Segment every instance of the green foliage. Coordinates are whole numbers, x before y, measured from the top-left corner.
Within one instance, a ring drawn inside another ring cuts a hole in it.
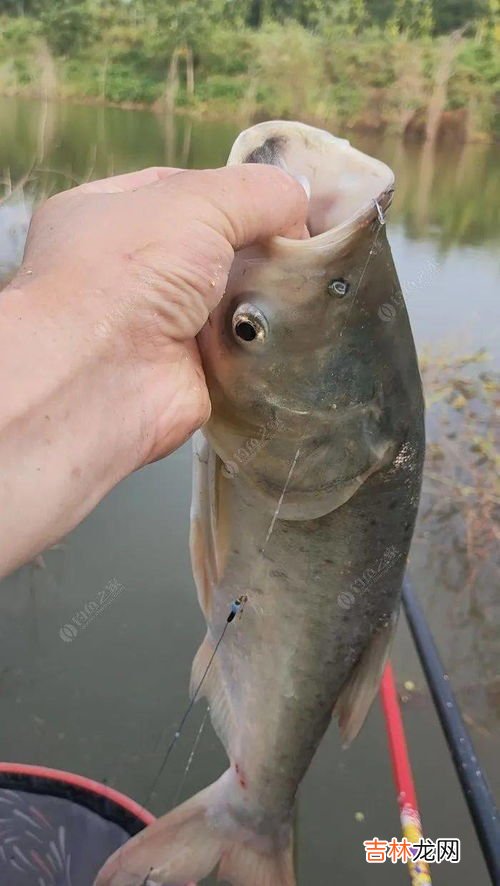
[[[259,30],[254,39],[254,59],[250,70],[252,78],[266,97],[265,109],[270,114],[286,117],[292,117],[318,113],[326,98],[325,92],[328,88],[323,54],[318,53],[318,42],[314,35],[294,23],[290,23],[285,27],[272,23]]]
[[[28,49],[32,44],[33,39],[41,30],[40,23],[28,18],[21,17],[19,18],[6,18],[0,19],[0,37],[9,48],[11,52],[18,52]]]
[[[198,49],[197,56],[199,69],[208,76],[212,74],[223,74],[229,76],[234,76],[246,73],[251,65],[254,54],[253,42],[254,38],[253,32],[241,27],[237,29],[232,29],[223,24],[213,29],[209,39]]]
[[[202,9],[198,0],[150,0],[144,0],[144,7],[146,11],[155,21],[155,30],[159,33],[160,41],[171,51],[177,46],[189,45],[193,50],[198,50],[210,37],[212,28],[223,21],[226,4],[225,0],[204,0]]]
[[[0,0],[0,47],[3,61],[2,88],[9,90],[36,87],[46,50],[40,40],[44,37],[54,55],[62,57],[56,68],[61,94],[89,96],[116,102],[152,103],[165,94],[168,71],[174,52],[178,62],[180,84],[176,102],[205,110],[235,110],[254,115],[298,116],[338,127],[389,128],[402,133],[415,111],[424,115],[435,85],[434,78],[447,37],[436,37],[468,22],[472,25],[463,40],[449,81],[447,109],[466,111],[473,132],[497,133],[500,115],[498,98],[500,26],[498,22],[499,0],[203,0],[77,0]],[[195,94],[186,88],[186,65]],[[176,93],[174,69],[168,86]]]
[[[247,88],[245,81],[232,78],[221,75],[215,75],[208,78],[197,86],[196,97],[203,101],[219,100],[222,99],[232,102],[236,102],[244,98]]]
[[[468,23],[472,23],[481,19],[487,14],[488,8],[488,0],[435,0],[434,5],[434,12],[436,33],[447,33],[459,28]]]
[[[124,102],[130,102],[151,103],[159,97],[161,90],[161,86],[146,75],[141,75],[137,72],[131,75],[130,69],[127,65],[114,63],[110,66],[107,72],[105,84],[104,98],[110,101],[119,103]]]
[[[308,25],[312,25],[323,32],[333,33],[338,37],[344,34],[351,36],[360,34],[369,23],[369,19],[367,7],[365,0],[316,0],[310,4],[312,8],[308,17]]]
[[[130,66],[117,62],[109,62],[105,65],[85,60],[74,59],[66,62],[64,70],[66,87],[66,92],[70,95],[78,95],[87,97],[96,96],[113,103],[126,103],[130,102],[148,104],[153,102],[161,95],[162,84],[145,75],[132,70]]]
[[[14,70],[16,75],[17,81],[20,85],[27,85],[31,83],[33,79],[33,70],[25,58],[17,58],[14,62]]]
[[[51,0],[42,9],[40,17],[43,32],[49,46],[56,55],[69,55],[76,52],[88,43],[92,35],[92,21],[89,14],[89,10],[85,0]]]
[[[320,19],[331,20],[334,15],[339,23],[347,18],[349,24],[362,22],[369,26],[385,26],[393,17],[399,18],[399,10],[402,5],[398,0],[226,0],[224,11],[225,17],[232,14],[236,19],[253,27],[259,27],[272,20],[282,23],[292,19],[306,27],[315,27]],[[488,0],[407,0],[406,4],[410,19],[420,18],[422,5],[427,7],[422,16],[423,20],[432,20],[435,33],[446,33],[462,26],[466,23],[479,21],[487,14]]]
[[[101,92],[101,84],[102,80],[100,68],[98,64],[93,63],[88,59],[73,58],[66,61],[64,68],[65,82],[66,92],[70,95],[75,94],[84,97],[98,96]]]
[[[390,32],[397,34],[406,34],[412,37],[427,37],[431,35],[434,26],[433,5],[432,0],[395,0],[392,14],[388,21],[387,26]]]
[[[500,112],[499,108],[500,58],[499,46],[495,42],[487,40],[481,43],[474,41],[466,43],[456,62],[455,70],[449,85],[449,105],[453,108],[465,108],[474,117],[475,129],[484,132],[491,132],[496,139],[500,139]]]

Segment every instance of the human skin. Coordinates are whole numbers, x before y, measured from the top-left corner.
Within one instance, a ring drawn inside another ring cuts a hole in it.
[[[78,524],[112,487],[135,470],[172,452],[209,418],[210,403],[195,337],[223,294],[235,250],[278,234],[298,238],[306,235],[307,198],[302,187],[282,170],[269,166],[249,165],[202,171],[155,168],[86,184],[51,198],[38,209],[31,224],[22,268],[0,297],[0,576],[7,573],[56,541]]]

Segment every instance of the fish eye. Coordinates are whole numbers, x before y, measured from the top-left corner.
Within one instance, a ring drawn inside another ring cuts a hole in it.
[[[263,313],[255,306],[248,303],[242,303],[236,309],[232,318],[232,327],[234,336],[242,342],[249,343],[256,341],[262,342],[266,339],[268,332],[268,323]]]
[[[239,320],[235,326],[235,332],[237,336],[241,339],[245,341],[250,341],[254,340],[257,336],[257,331],[254,324],[248,321],[244,320]]]

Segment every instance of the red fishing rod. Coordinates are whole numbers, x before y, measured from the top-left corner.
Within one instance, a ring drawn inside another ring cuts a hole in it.
[[[391,663],[387,662],[380,688],[380,695],[385,721],[395,786],[397,791],[397,796],[403,837],[411,844],[419,842],[423,837],[422,825],[418,806],[413,776],[393,671]],[[408,859],[408,868],[412,886],[432,886],[429,866],[425,861]]]

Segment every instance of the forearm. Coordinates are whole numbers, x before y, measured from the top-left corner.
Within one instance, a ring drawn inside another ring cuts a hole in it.
[[[118,351],[119,343],[108,341],[83,315],[76,319],[74,309],[65,310],[66,301],[46,283],[41,287],[35,280],[26,286],[15,281],[0,295],[0,574],[5,574],[57,540],[75,526],[112,487],[140,463],[141,372],[138,366],[125,370]]]

